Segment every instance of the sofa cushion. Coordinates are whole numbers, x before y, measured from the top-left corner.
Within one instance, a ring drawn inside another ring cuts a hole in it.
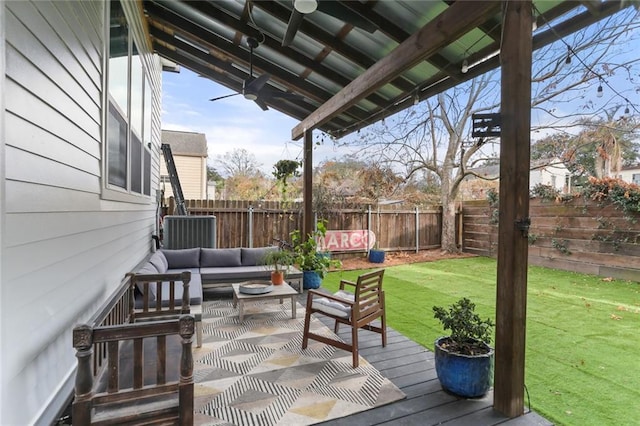
[[[270,275],[271,269],[266,266],[238,266],[234,267],[225,267],[201,268],[200,272],[202,276],[202,280],[206,283],[227,282],[240,282],[253,279],[270,279]]]
[[[200,267],[236,267],[241,266],[241,249],[239,248],[216,249],[202,248],[200,255]]]
[[[158,271],[154,264],[149,261],[142,266],[135,274],[157,274]],[[150,287],[150,300],[155,300],[155,285],[151,284]],[[136,289],[141,296],[144,290],[142,283],[136,283]]]
[[[157,272],[162,273],[166,272],[168,268],[168,263],[166,258],[162,251],[157,251],[150,257],[149,262],[156,268]]]
[[[275,246],[270,247],[250,248],[241,248],[241,266],[249,266],[264,265],[264,259],[267,253],[271,251],[276,251],[280,249]]]
[[[168,269],[193,268],[198,268],[200,265],[200,248],[194,248],[190,249],[176,249],[178,250],[161,249],[168,263]]]
[[[351,314],[351,306],[345,303],[341,303],[332,299],[323,297],[319,298],[314,298],[312,302],[312,308],[329,314],[343,318],[348,318]],[[334,296],[349,302],[353,303],[355,298],[353,294],[341,290],[335,293]]]

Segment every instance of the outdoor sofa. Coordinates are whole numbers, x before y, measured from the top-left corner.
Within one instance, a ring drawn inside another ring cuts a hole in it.
[[[273,268],[271,265],[264,265],[262,261],[268,251],[280,249],[277,247],[262,247],[258,248],[227,248],[223,249],[203,248],[175,249],[177,250],[159,249],[134,273],[139,274],[163,274],[187,271],[191,272],[191,278],[189,290],[191,307],[202,305],[203,289],[219,287],[230,287],[234,283],[250,280],[270,280],[270,274]],[[288,283],[302,291],[302,272],[294,267],[289,267],[286,275]],[[169,293],[167,290],[169,283],[163,283],[162,298],[166,297]],[[181,298],[181,289],[177,289],[176,299]],[[155,298],[157,292],[153,286],[150,290]],[[137,298],[135,307],[140,307],[141,300]]]

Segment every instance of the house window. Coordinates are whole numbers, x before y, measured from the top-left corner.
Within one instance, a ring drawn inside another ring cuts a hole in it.
[[[111,0],[109,4],[109,51],[107,67],[107,81],[108,89],[107,101],[108,107],[106,133],[106,175],[107,189],[134,195],[151,195],[151,143],[143,143],[143,141],[151,141],[150,127],[152,95],[151,89],[138,48],[130,30],[123,7],[119,0]]]
[[[632,183],[640,185],[640,174],[634,174],[636,173],[632,174]]]

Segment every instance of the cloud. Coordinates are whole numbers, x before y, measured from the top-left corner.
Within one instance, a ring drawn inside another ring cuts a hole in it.
[[[209,156],[208,163],[215,166],[215,158],[233,150],[243,148],[255,155],[264,173],[271,173],[274,164],[281,159],[302,160],[302,140],[291,142],[291,130],[300,122],[276,110],[262,111],[257,104],[238,95],[211,102],[210,98],[227,95],[233,93],[229,89],[184,69],[179,74],[163,72],[162,128],[168,130],[188,131],[204,133],[207,139]],[[336,150],[329,139],[325,137],[325,144],[319,147],[314,145],[314,166],[327,159],[341,156],[341,150]]]

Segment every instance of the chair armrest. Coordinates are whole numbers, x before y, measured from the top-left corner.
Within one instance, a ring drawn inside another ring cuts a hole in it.
[[[344,279],[340,281],[340,285],[339,289],[342,290],[346,289],[344,288],[345,284],[348,285],[352,285],[350,286],[356,287],[356,283],[352,282],[353,281],[345,280]]]

